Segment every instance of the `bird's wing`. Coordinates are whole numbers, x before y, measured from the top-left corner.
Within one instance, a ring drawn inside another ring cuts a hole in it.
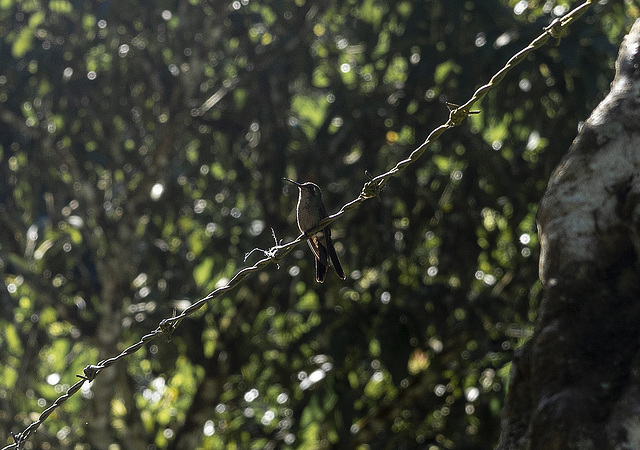
[[[343,281],[346,277],[343,269],[339,260],[332,241],[331,237],[331,233],[329,227],[325,227],[325,241],[327,250],[333,266],[337,274]]]
[[[307,241],[309,246],[313,253],[316,259],[318,259],[325,265],[327,265],[328,255],[323,231],[317,233],[313,236]]]
[[[327,249],[325,245],[322,233],[318,233],[311,238],[307,241],[315,257],[316,273],[316,281],[321,283],[325,280],[328,269],[328,260]]]

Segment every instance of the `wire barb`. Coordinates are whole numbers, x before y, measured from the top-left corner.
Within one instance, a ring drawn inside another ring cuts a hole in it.
[[[460,105],[450,102],[446,102],[446,106],[448,107],[450,113],[449,118],[448,124],[452,127],[459,126],[469,115],[482,113],[480,110],[469,110],[467,105]]]
[[[177,310],[174,306],[173,313],[171,319],[164,319],[160,322],[159,327],[161,333],[167,335],[167,342],[170,342],[172,338],[172,335],[177,325],[177,323],[175,320],[177,316]]]
[[[14,441],[15,445],[14,449],[15,448],[19,448],[20,447],[23,440],[23,433],[19,433],[15,434],[16,433],[11,432],[11,435]]]
[[[77,377],[90,382],[94,380],[97,376],[103,367],[100,365],[87,365],[83,370],[83,375],[76,375]]]
[[[246,262],[249,256],[253,253],[257,251],[262,252],[264,256],[275,263],[278,269],[280,268],[279,263],[280,258],[281,260],[281,255],[277,254],[282,245],[282,239],[278,240],[276,236],[275,230],[271,227],[271,233],[275,243],[275,246],[270,248],[266,250],[259,248],[254,248],[249,252],[245,254],[244,258],[244,262]]]
[[[276,236],[275,230],[271,227],[271,231],[275,244],[275,246],[264,252],[266,257],[273,261],[278,269],[280,269],[279,260],[280,262],[281,256],[278,252],[282,245],[282,239],[278,240]]]
[[[369,178],[369,182],[365,183],[362,191],[359,197],[365,200],[374,197],[376,197],[380,203],[381,201],[380,194],[386,187],[386,179],[384,179],[379,182],[374,181],[375,177],[370,174],[368,170],[365,170],[365,175]]]
[[[544,28],[544,31],[557,41],[557,44],[559,44],[563,34],[563,26],[562,22],[558,17],[551,22],[551,24]]]
[[[372,179],[372,180],[366,183],[363,187],[360,197],[364,200],[375,197],[378,197],[382,190],[384,184],[377,182]]]

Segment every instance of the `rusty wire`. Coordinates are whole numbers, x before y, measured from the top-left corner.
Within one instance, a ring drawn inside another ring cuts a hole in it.
[[[555,19],[550,25],[544,28],[543,32],[526,47],[516,54],[492,77],[488,83],[478,88],[469,100],[461,105],[447,104],[450,111],[448,120],[433,130],[423,142],[405,159],[399,162],[390,170],[373,178],[365,184],[359,196],[346,204],[336,213],[324,219],[314,228],[299,236],[291,242],[281,245],[276,245],[268,250],[263,251],[264,257],[251,266],[239,270],[228,282],[192,304],[178,315],[162,320],[156,329],[145,335],[136,343],[128,347],[116,356],[101,361],[96,364],[85,367],[82,375],[76,375],[80,379],[52,404],[41,413],[38,419],[25,428],[21,433],[13,434],[14,443],[4,447],[2,450],[19,449],[32,433],[61,405],[81,388],[85,381],[93,381],[101,371],[111,366],[123,358],[136,352],[147,343],[159,336],[165,335],[169,337],[182,320],[194,313],[211,300],[217,298],[236,287],[250,274],[260,270],[271,263],[278,263],[280,259],[290,253],[294,247],[307,240],[314,234],[355,208],[365,201],[378,196],[389,178],[399,174],[411,164],[417,161],[430,145],[438,139],[446,130],[459,126],[468,116],[479,112],[471,109],[474,104],[482,100],[491,89],[498,85],[510,70],[524,60],[528,54],[546,44],[551,37],[559,42],[565,28],[583,15],[594,1],[586,0],[584,2],[560,18]]]

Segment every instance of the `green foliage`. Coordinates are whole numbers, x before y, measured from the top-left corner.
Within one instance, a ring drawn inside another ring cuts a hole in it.
[[[320,184],[329,213],[356,197],[370,174],[382,173],[407,156],[449,114],[445,102],[462,103],[572,2],[461,1],[310,1],[48,2],[0,0],[0,266],[5,289],[0,295],[0,432],[7,442],[72,385],[86,366],[117,355],[171,315],[231,279],[249,250],[273,246],[272,228],[286,242],[298,236],[294,213],[297,191],[281,181],[283,176]],[[512,353],[529,335],[540,297],[537,269],[536,207],[551,171],[571,143],[577,127],[607,90],[619,41],[640,11],[630,2],[595,5],[558,43],[533,53],[476,107],[483,111],[441,138],[419,161],[389,183],[378,202],[371,200],[333,226],[333,236],[348,276],[344,283],[331,274],[323,285],[315,284],[313,259],[305,244],[182,322],[168,342],[160,338],[115,364],[65,403],[29,438],[34,447],[69,448],[109,443],[124,448],[347,448],[494,448]]]

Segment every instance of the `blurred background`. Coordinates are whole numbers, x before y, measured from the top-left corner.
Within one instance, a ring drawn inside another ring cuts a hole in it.
[[[117,354],[157,327],[160,321],[230,280],[251,249],[272,247],[271,227],[285,243],[299,235],[295,220],[297,189],[282,182],[283,176],[320,185],[329,214],[358,195],[369,174],[383,173],[404,158],[449,116],[445,102],[463,103],[546,25],[581,2],[522,0],[398,0],[162,1],[0,0],[0,393],[0,444],[6,445],[74,382],[85,366]],[[368,201],[333,225],[333,237],[348,279],[343,282],[331,270],[324,284],[316,284],[312,254],[302,244],[276,265],[271,265],[181,323],[170,340],[158,339],[99,375],[44,422],[23,448],[59,449],[250,448],[490,449],[495,445],[513,350],[530,335],[542,293],[537,278],[536,208],[551,171],[568,148],[580,124],[608,90],[618,45],[640,10],[637,1],[597,2],[562,38],[531,55],[477,106],[482,112],[446,134],[406,171],[389,181],[379,200]]]

